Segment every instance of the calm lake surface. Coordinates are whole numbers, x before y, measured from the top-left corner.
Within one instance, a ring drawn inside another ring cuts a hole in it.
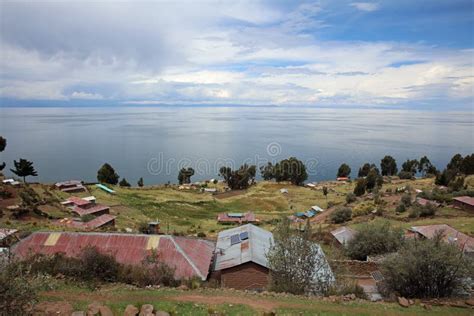
[[[443,168],[455,153],[468,154],[474,152],[474,136],[473,113],[370,109],[339,109],[216,107],[158,107],[140,108],[128,107],[68,108],[5,108],[0,108],[0,135],[6,137],[8,142],[6,150],[0,154],[0,161],[7,161],[6,175],[12,175],[7,169],[12,167],[14,159],[25,158],[34,162],[39,175],[34,181],[53,182],[70,179],[95,180],[97,170],[104,162],[108,162],[134,186],[139,177],[143,177],[146,184],[176,182],[178,170],[181,166],[192,166],[196,171],[193,181],[217,178],[218,169],[222,164],[240,166],[244,161],[261,165],[267,162],[295,156],[307,163],[310,173],[309,181],[316,181],[334,178],[340,164],[346,162],[352,167],[352,176],[356,176],[358,168],[365,162],[373,162],[379,165],[382,157],[387,154],[394,156],[400,166],[403,160],[427,155],[438,168]]]

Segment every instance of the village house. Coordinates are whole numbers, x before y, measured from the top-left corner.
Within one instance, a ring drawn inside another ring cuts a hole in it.
[[[349,242],[354,238],[357,232],[355,230],[345,226],[343,226],[331,231],[331,234],[338,244],[343,246],[346,247]]]
[[[103,214],[87,222],[84,222],[79,219],[75,218],[66,218],[58,220],[56,223],[64,226],[68,226],[74,228],[88,230],[93,230],[98,229],[104,227],[115,227],[115,222],[116,216],[108,214]]]
[[[238,224],[249,223],[258,223],[259,221],[253,212],[247,212],[245,213],[222,213],[218,214],[217,219],[218,223],[226,224],[227,223],[234,223]]]
[[[222,287],[232,288],[242,290],[262,290],[268,287],[270,279],[270,269],[266,255],[270,249],[273,238],[273,234],[268,231],[251,224],[247,224],[242,226],[226,230],[219,233],[216,246],[214,264],[211,279],[217,280]],[[326,277],[333,278],[332,272],[329,266],[325,260],[324,254],[319,246],[315,244],[318,248],[318,252],[325,264],[316,274],[316,277]]]
[[[59,182],[55,184],[55,187],[60,190],[64,192],[71,193],[82,192],[86,190],[87,189],[83,186],[81,181],[77,180],[69,180],[67,181]]]
[[[74,196],[69,198],[65,201],[61,203],[61,204],[70,208],[75,213],[80,216],[89,215],[99,216],[105,214],[109,214],[109,207],[101,204],[97,204],[94,197],[82,198],[76,197]]]
[[[460,196],[462,197],[457,197],[453,198],[453,203],[452,201],[453,206],[461,209],[474,212],[474,199],[473,197],[465,196]]]
[[[207,279],[214,250],[214,243],[206,240],[165,235],[122,234],[116,233],[88,233],[66,232],[35,232],[13,246],[11,252],[21,260],[33,254],[53,255],[60,252],[69,257],[77,257],[86,246],[95,246],[101,253],[113,255],[119,263],[127,265],[139,265],[150,255],[154,252],[158,253],[158,257],[160,261],[174,269],[174,278],[179,279],[190,279],[196,276],[203,281]]]
[[[426,238],[430,239],[434,238],[438,234],[442,234],[442,238],[445,242],[457,245],[463,252],[470,256],[474,257],[474,238],[471,237],[463,233],[458,231],[450,226],[445,224],[439,224],[437,225],[417,226],[411,227],[408,231],[406,235],[409,238]]]

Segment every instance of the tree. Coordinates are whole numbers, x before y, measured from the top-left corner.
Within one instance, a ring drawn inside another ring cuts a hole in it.
[[[420,158],[418,166],[418,171],[421,172],[424,177],[428,175],[429,174],[436,175],[438,172],[436,168],[430,161],[427,156],[422,156],[424,157]]]
[[[458,173],[456,169],[449,169],[447,168],[437,175],[435,180],[435,184],[444,186],[448,186],[451,181],[456,178],[457,174]]]
[[[327,186],[323,186],[323,194],[326,198],[327,201],[328,190]]]
[[[461,170],[461,166],[463,161],[463,159],[462,155],[458,153],[459,154],[454,155],[451,159],[447,166],[447,169],[456,170],[456,172],[459,172]]]
[[[10,169],[11,171],[12,172],[18,176],[23,178],[24,183],[26,183],[26,177],[29,176],[37,176],[37,173],[35,169],[34,170],[33,162],[31,162],[25,159],[20,158],[20,160],[18,161],[14,160],[14,165],[15,169]]]
[[[272,163],[268,161],[267,165],[263,166],[260,167],[260,170],[262,178],[266,181],[270,180],[274,178],[275,178],[274,171],[274,167]]]
[[[144,182],[142,177],[140,177],[140,178],[137,183],[137,184],[139,187],[143,187],[144,186]]]
[[[366,188],[366,180],[362,178],[359,178],[356,183],[356,185],[354,189],[354,194],[357,196],[361,196],[365,194]]]
[[[383,176],[391,176],[397,174],[398,168],[397,170],[397,165],[395,160],[392,156],[386,155],[381,161],[381,171]]]
[[[312,242],[311,238],[312,232],[308,221],[304,232],[292,229],[289,220],[284,218],[274,231],[274,241],[266,255],[271,273],[271,283],[270,287],[272,291],[290,293],[298,295],[312,293],[322,293],[327,289],[332,279],[328,265],[324,258],[321,254],[319,246]]]
[[[376,187],[381,187],[383,183],[383,177],[379,175],[378,170],[377,168],[372,168],[367,175],[365,180],[366,190],[369,191],[373,190]]]
[[[189,167],[187,168],[183,168],[179,171],[178,178],[179,184],[187,184],[191,183],[191,178],[194,174],[195,172],[193,168]]]
[[[402,172],[410,173],[412,177],[416,174],[417,168],[419,167],[420,163],[415,159],[411,160],[407,159],[402,165]]]
[[[367,256],[374,255],[378,255],[397,251],[400,247],[403,241],[403,231],[397,228],[393,228],[389,222],[374,222],[361,227],[353,239],[348,242],[347,247],[347,253],[349,257],[355,260],[366,260]]]
[[[252,165],[253,166],[249,166],[245,164],[238,169],[234,171],[229,167],[224,167],[226,166],[221,167],[219,172],[219,176],[223,177],[228,186],[233,190],[244,189],[249,188],[250,184],[254,182],[256,173],[256,166]]]
[[[97,178],[99,182],[104,183],[115,185],[118,183],[119,177],[119,176],[111,165],[107,163],[105,163],[98,171]]]
[[[130,183],[127,183],[129,182],[125,179],[127,178],[121,178],[123,179],[119,182],[119,186],[124,187],[131,187]]]
[[[460,167],[462,173],[466,175],[469,175],[474,174],[474,153],[470,155],[465,156],[463,160]]]
[[[0,152],[3,152],[5,149],[7,144],[7,140],[1,136],[0,137]],[[5,168],[6,164],[4,161],[1,165],[0,163],[0,171],[1,171]]]
[[[289,181],[295,185],[302,185],[308,177],[305,166],[303,162],[294,157],[289,158],[281,161],[275,165],[274,172],[275,178],[277,182],[285,181]]]
[[[384,283],[388,290],[397,293],[401,296],[409,298],[430,298],[447,297],[453,294],[456,290],[461,288],[463,280],[470,278],[474,273],[472,261],[462,253],[456,244],[446,243],[442,241],[442,232],[438,232],[434,239],[423,239],[407,240],[405,244],[397,253],[385,259],[382,263],[381,269],[385,279]]]
[[[337,177],[349,177],[351,170],[350,166],[344,163],[339,167],[337,174]]]

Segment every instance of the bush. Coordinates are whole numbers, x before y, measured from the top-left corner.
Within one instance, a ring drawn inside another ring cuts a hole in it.
[[[366,260],[367,256],[374,255],[378,255],[397,251],[401,245],[403,240],[403,231],[392,227],[389,222],[384,222],[380,223],[373,223],[363,226],[352,240],[347,244],[347,255],[351,258],[357,260]]]
[[[32,306],[35,302],[37,297],[37,291],[31,282],[30,278],[18,274],[11,270],[11,267],[6,267],[0,274],[0,315],[29,315],[31,312]]]
[[[332,223],[337,223],[335,224],[342,223],[348,221],[352,218],[352,209],[347,207],[337,208],[330,216],[330,219]]]
[[[412,172],[405,171],[401,171],[398,176],[399,176],[400,179],[412,179],[413,177],[413,176]]]
[[[205,238],[206,236],[206,234],[202,232],[199,232],[197,235],[197,237],[201,238]]]
[[[355,202],[357,199],[354,193],[347,193],[346,198],[346,203],[350,204],[351,203]]]
[[[353,217],[355,217],[367,215],[371,213],[375,208],[375,205],[372,203],[362,203],[355,206],[352,213]]]
[[[325,293],[326,295],[331,296],[341,296],[353,294],[358,298],[363,299],[367,299],[367,295],[365,293],[363,288],[357,284],[357,281],[352,279],[343,279],[341,280],[337,280],[335,284],[328,289],[327,293]]]
[[[406,207],[410,207],[412,204],[412,199],[410,194],[409,193],[405,193],[401,198],[400,202]]]
[[[423,206],[417,203],[416,202],[413,206],[409,215],[410,219],[411,218],[434,216],[437,210],[436,206],[430,203],[427,203],[427,204]]]
[[[474,271],[472,262],[464,256],[457,246],[443,242],[440,236],[436,236],[433,240],[415,240],[409,241],[400,249],[398,253],[386,259],[382,264],[382,271],[385,278],[385,287],[390,291],[397,292],[399,295],[410,298],[422,298],[445,297],[450,296],[454,291],[462,286],[462,280],[472,276]]]
[[[86,280],[96,280],[109,282],[113,282],[117,280],[119,265],[113,256],[108,254],[103,254],[99,252],[96,248],[92,247],[87,247],[82,250],[80,260],[83,268],[83,272],[82,277]]]
[[[356,185],[353,192],[356,196],[361,196],[365,194],[366,186],[366,180],[361,178],[357,180]]]
[[[396,212],[399,213],[404,213],[406,211],[406,207],[405,204],[401,203],[396,207]]]

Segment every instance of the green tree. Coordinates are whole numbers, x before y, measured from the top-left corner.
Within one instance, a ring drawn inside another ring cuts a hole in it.
[[[372,168],[367,175],[365,181],[366,190],[369,191],[373,190],[376,187],[381,187],[383,183],[383,177],[379,175],[378,170],[379,169],[373,168]]]
[[[127,178],[121,178],[123,179],[119,182],[119,186],[124,187],[131,187],[130,183],[125,179]]]
[[[115,185],[117,184],[119,180],[119,176],[111,165],[107,163],[105,163],[98,171],[97,176],[97,180],[101,183],[105,183]]]
[[[227,184],[232,190],[245,189],[247,188],[254,182],[256,173],[256,166],[253,165],[251,166],[244,164],[237,170],[233,170],[229,167],[224,166],[220,168],[219,175],[224,178],[224,180]]]
[[[325,197],[327,201],[328,190],[327,186],[323,186],[323,194]]]
[[[179,172],[178,177],[179,184],[187,184],[191,183],[191,178],[195,173],[194,169],[190,167],[186,168],[182,168]]]
[[[373,223],[367,224],[361,227],[353,239],[348,242],[347,249],[347,253],[349,257],[355,260],[366,260],[367,256],[384,254],[397,251],[403,243],[403,231],[400,229],[392,227],[389,222],[375,222]]]
[[[261,166],[260,169],[261,175],[263,179],[267,181],[275,178],[274,169],[274,167],[272,163],[268,161],[267,165]]]
[[[330,214],[330,218],[331,222],[336,224],[343,223],[350,220],[352,217],[352,209],[349,207],[340,207]]]
[[[366,188],[366,180],[362,178],[359,178],[356,183],[356,185],[353,193],[357,196],[361,196],[365,194]]]
[[[23,178],[24,183],[26,183],[26,177],[29,176],[37,176],[37,173],[35,169],[34,170],[33,162],[20,158],[20,160],[18,161],[14,160],[14,165],[15,169],[10,169],[11,171],[12,172],[18,176]]]
[[[140,177],[140,178],[137,183],[137,184],[139,187],[143,187],[144,186],[144,182],[142,177]]]
[[[462,155],[458,153],[459,154],[454,155],[451,159],[447,166],[447,169],[455,170],[456,172],[460,172],[463,160],[463,159]]]
[[[337,177],[349,177],[351,170],[350,166],[344,163],[339,167],[337,174]]]
[[[411,160],[407,159],[402,165],[402,171],[405,172],[409,173],[413,176],[415,175],[418,167],[419,167],[420,163],[415,159]]]
[[[399,293],[400,296],[411,298],[428,298],[449,297],[458,289],[462,288],[464,280],[471,278],[474,273],[472,260],[469,260],[455,244],[445,243],[442,239],[442,232],[440,232],[432,239],[408,240],[402,248],[397,253],[389,257],[383,261],[381,269],[385,279],[384,283],[389,291]]]
[[[386,155],[381,161],[381,172],[383,176],[389,176],[396,175],[398,170],[397,167],[396,161],[392,156]]]
[[[464,157],[460,167],[462,173],[466,175],[470,175],[474,174],[474,153],[465,157]]]
[[[277,182],[285,181],[289,181],[295,185],[302,185],[308,177],[305,166],[303,162],[294,157],[289,157],[291,158],[283,160],[276,164],[274,170],[275,178]]]
[[[358,176],[359,178],[364,177],[366,177],[370,171],[371,170],[373,169],[376,170],[377,174],[380,174],[380,172],[376,166],[377,165],[373,164],[365,163],[360,169],[359,167]]]
[[[7,144],[7,140],[4,137],[0,136],[0,152],[3,152],[5,149]],[[1,171],[5,168],[6,164],[4,161],[1,165],[0,163],[0,171]]]
[[[314,243],[311,239],[311,228],[308,221],[304,232],[292,229],[289,220],[284,218],[274,231],[274,240],[267,254],[266,254],[271,273],[271,283],[270,287],[272,291],[290,293],[298,295],[312,293],[323,293],[328,287],[332,278],[328,271],[330,271],[324,258],[321,254],[319,246]]]
[[[436,175],[438,172],[436,168],[431,162],[428,158],[427,156],[422,156],[424,157],[420,158],[418,166],[418,171],[421,172],[424,177],[428,175],[429,174]]]

